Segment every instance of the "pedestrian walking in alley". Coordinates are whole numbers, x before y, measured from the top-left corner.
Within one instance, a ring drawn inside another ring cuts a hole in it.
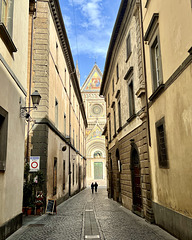
[[[91,187],[92,191],[92,195],[94,192],[94,188],[95,186],[93,182],[92,181]]]
[[[95,182],[95,192],[97,192],[98,184],[99,183]]]

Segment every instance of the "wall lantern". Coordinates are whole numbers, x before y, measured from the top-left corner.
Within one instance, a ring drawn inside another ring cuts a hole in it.
[[[41,97],[38,91],[36,89],[32,94],[31,96],[33,105],[34,105],[34,108],[38,108],[35,106],[39,105]]]
[[[26,120],[29,120],[30,116],[30,112],[34,109],[37,109],[38,104],[39,105],[41,97],[38,91],[36,89],[31,95],[33,106],[34,107],[20,107],[20,115],[22,118],[26,118]]]

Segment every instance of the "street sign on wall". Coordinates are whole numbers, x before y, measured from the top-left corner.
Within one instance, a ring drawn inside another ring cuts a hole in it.
[[[30,159],[30,172],[36,172],[40,170],[40,156],[31,156]]]

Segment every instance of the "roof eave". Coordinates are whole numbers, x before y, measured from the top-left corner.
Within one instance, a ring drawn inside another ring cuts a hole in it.
[[[107,74],[109,67],[113,50],[121,25],[121,23],[123,19],[125,12],[128,1],[129,0],[122,0],[121,3],[118,13],[113,30],[112,35],[111,37],[109,46],[105,63],[104,71],[102,80],[101,85],[100,91],[100,95],[103,96],[105,95],[105,91],[104,91],[106,80]]]

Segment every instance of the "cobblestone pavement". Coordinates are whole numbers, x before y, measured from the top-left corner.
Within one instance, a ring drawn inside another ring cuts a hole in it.
[[[116,202],[107,198],[107,193],[105,188],[99,189],[98,193],[92,194],[89,188],[69,199],[57,207],[57,215],[44,215],[34,219],[33,221],[28,221],[16,232],[6,240],[81,240],[86,239],[117,240],[144,240],[142,239],[151,240],[172,240],[176,239],[157,226],[148,223],[143,219],[137,216],[130,211],[126,209]]]

